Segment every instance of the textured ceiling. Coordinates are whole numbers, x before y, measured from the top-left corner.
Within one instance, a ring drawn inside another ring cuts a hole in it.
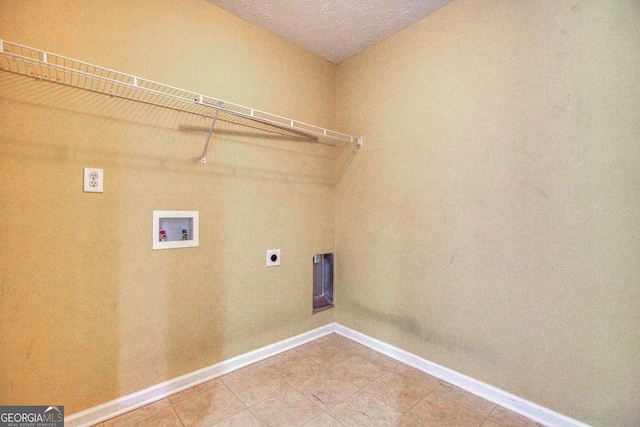
[[[332,62],[338,63],[387,37],[449,3],[454,0],[207,0],[211,3],[219,7]]]

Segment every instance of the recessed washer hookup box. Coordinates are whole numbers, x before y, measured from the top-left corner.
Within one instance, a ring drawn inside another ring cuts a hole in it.
[[[199,243],[199,211],[153,211],[153,249],[165,249],[191,247],[197,247]]]

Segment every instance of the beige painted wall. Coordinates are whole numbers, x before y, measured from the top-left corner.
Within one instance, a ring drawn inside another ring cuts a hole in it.
[[[338,66],[337,127],[353,134],[365,134],[365,146],[354,159],[336,189],[336,234],[339,322],[381,340],[575,418],[599,426],[636,426],[640,424],[640,155],[640,4],[636,1],[457,1]]]
[[[28,2],[0,0],[0,37],[271,112],[365,136],[365,147],[346,164],[334,162],[334,149],[253,137],[237,126],[222,125],[204,166],[197,161],[210,123],[202,119],[89,94],[0,72],[0,245],[0,404],[64,403],[69,414],[336,320],[343,324],[578,419],[598,425],[638,424],[639,340],[640,156],[639,10],[636,2],[552,2],[458,1],[337,67],[321,60],[202,1],[105,2],[65,1]],[[201,211],[201,247],[169,251],[151,251],[151,212],[155,209],[192,209]],[[310,315],[310,255],[335,248],[337,252],[337,309]],[[82,167],[105,168],[105,194],[82,194]],[[284,265],[276,270],[263,267],[265,249],[281,247]],[[333,185],[335,167],[344,173],[337,187]]]
[[[211,120],[80,91],[0,71],[0,365],[0,404],[64,404],[67,415],[335,321],[333,309],[312,316],[312,254],[333,250],[334,149],[307,143],[281,141],[255,135],[240,126],[221,124],[209,150],[207,165],[198,162]],[[335,66],[200,0],[178,1],[1,1],[0,6],[0,38],[9,40],[266,111],[332,128],[335,120]],[[198,210],[200,214],[200,244],[198,248],[152,251],[152,210]],[[104,194],[82,193],[83,166],[104,168]],[[266,269],[265,250],[281,248],[282,266]]]

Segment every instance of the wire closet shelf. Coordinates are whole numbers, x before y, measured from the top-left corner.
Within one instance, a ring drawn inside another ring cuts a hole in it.
[[[0,70],[14,73],[81,89],[210,118],[213,120],[207,143],[211,137],[216,120],[225,121],[288,137],[303,138],[325,144],[352,143],[360,147],[362,143],[362,138],[352,136],[225,101],[120,72],[41,50],[0,39]],[[205,163],[205,152],[200,159]]]

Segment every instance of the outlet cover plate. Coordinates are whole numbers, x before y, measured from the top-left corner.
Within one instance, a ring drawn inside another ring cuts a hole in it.
[[[103,193],[103,177],[104,179],[103,169],[95,168],[84,168],[84,192],[99,193]]]
[[[279,266],[280,264],[280,249],[274,249],[270,250],[267,250],[266,255],[266,266],[268,267]]]

